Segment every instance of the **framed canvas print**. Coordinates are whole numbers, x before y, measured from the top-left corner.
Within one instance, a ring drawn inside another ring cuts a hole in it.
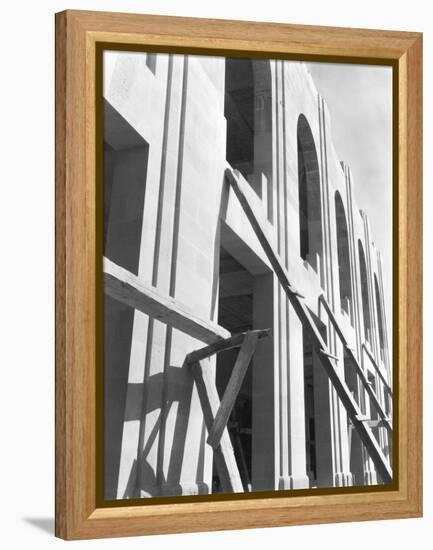
[[[422,507],[421,458],[421,134],[422,36],[417,33],[364,30],[77,11],[56,14],[56,535],[72,539],[420,516]]]

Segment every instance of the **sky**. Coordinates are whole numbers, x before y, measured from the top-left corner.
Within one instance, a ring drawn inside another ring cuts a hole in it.
[[[392,71],[391,67],[324,63],[305,63],[321,96],[325,99],[330,113],[332,138],[338,158],[344,161],[351,169],[354,181],[354,191],[358,207],[365,211],[370,221],[371,237],[382,255],[385,304],[388,338],[390,338],[392,303]]]

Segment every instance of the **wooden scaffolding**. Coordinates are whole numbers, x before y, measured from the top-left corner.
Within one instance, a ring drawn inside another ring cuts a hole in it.
[[[270,330],[255,330],[233,335],[216,323],[198,318],[188,307],[172,297],[163,296],[154,288],[148,287],[136,276],[104,257],[103,267],[104,275],[104,291],[113,298],[194,337],[207,345],[188,354],[185,359],[185,364],[189,369],[196,385],[208,434],[207,442],[213,449],[215,463],[223,492],[243,492],[244,488],[227,427],[228,422],[248,367],[260,339],[270,335]],[[392,469],[372,431],[375,427],[385,427],[392,442],[392,423],[381,404],[353,350],[349,345],[335,316],[323,295],[319,299],[319,308],[323,307],[343,346],[345,355],[354,369],[379,418],[375,421],[365,416],[336,367],[337,358],[330,353],[312,316],[304,301],[304,296],[293,287],[282,263],[255,212],[245,187],[247,183],[239,173],[227,168],[226,177],[238,199],[283,289],[317,352],[320,362],[346,411],[352,427],[358,434],[383,482],[388,483],[392,481]],[[232,348],[240,349],[222,399],[218,395],[215,380],[211,375],[209,358],[216,354]],[[381,379],[385,391],[392,401],[392,391],[384,375],[365,344],[363,350]]]

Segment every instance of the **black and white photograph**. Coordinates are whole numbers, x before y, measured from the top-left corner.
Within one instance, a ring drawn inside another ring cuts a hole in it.
[[[109,50],[103,52],[101,112],[103,147],[102,177],[103,303],[103,428],[103,497],[106,501],[160,497],[266,492],[386,486],[393,482],[393,70],[391,66]]]

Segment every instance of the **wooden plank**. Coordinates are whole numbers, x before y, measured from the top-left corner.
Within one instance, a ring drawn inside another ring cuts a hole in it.
[[[391,436],[393,430],[392,425],[386,413],[380,403],[374,390],[368,380],[354,353],[353,349],[349,346],[342,330],[339,325],[337,320],[328,303],[322,294],[319,298],[319,302],[323,305],[346,351],[353,366],[372,402],[383,422],[383,425]]]
[[[218,410],[213,424],[209,432],[207,443],[214,448],[218,446],[232,410],[254,352],[258,341],[258,333],[251,331],[246,334],[234,366]]]
[[[312,343],[321,351],[326,352],[318,354],[319,359],[345,408],[349,417],[356,429],[370,456],[373,461],[377,471],[385,483],[392,483],[392,470],[388,462],[376,440],[370,428],[357,418],[361,413],[347,386],[334,367],[325,343],[308,309],[302,302],[298,294],[291,285],[288,275],[279,258],[266,236],[248,200],[247,195],[243,188],[246,184],[241,179],[239,172],[226,169],[226,176],[233,188],[247,217],[251,224],[281,284],[304,327],[308,329]]]
[[[188,307],[172,297],[163,296],[154,288],[147,286],[135,275],[105,257],[103,261],[104,281],[104,292],[113,298],[136,309],[193,337],[206,343],[211,344],[231,336],[230,332],[217,324],[197,317]]]
[[[271,332],[271,329],[259,329],[234,335],[229,338],[214,343],[208,346],[201,348],[190,353],[186,357],[186,362],[191,363],[199,361],[214,354],[222,351],[226,351],[233,348],[241,346],[247,334],[252,333],[257,334],[258,339],[268,336]]]
[[[376,420],[371,419],[364,415],[361,415],[358,419],[359,421],[367,424],[370,428],[374,428],[383,427],[383,420],[381,419],[374,419]]]
[[[208,359],[190,364],[190,370],[196,384],[205,422],[208,432],[211,430],[218,410],[220,406],[220,402],[215,383],[214,376],[208,364]],[[244,490],[227,428],[224,428],[219,444],[214,450],[214,459],[223,492],[243,492]]]
[[[346,410],[348,415],[359,435],[375,465],[376,470],[382,478],[384,483],[388,483],[392,482],[392,470],[387,460],[370,429],[370,427],[357,418],[361,412],[357,405],[344,381],[337,372],[328,357],[321,355],[320,360],[337,392],[338,396]]]
[[[151,15],[73,10],[68,10],[68,14],[76,18],[81,26],[91,32],[103,33],[105,42],[118,42],[166,47],[203,48],[207,51],[222,49],[225,55],[238,55],[243,51],[250,52],[268,53],[270,58],[281,57],[299,59],[300,54],[318,54],[345,62],[348,56],[374,59],[398,59],[419,38],[419,33],[409,32],[323,26],[299,25],[251,21],[242,21]]]
[[[341,341],[346,349],[352,351],[352,348],[350,347],[348,342],[334,314],[326,300],[323,294],[319,298],[319,304],[323,305]]]
[[[56,111],[55,124],[55,244],[55,395],[56,408],[55,421],[55,456],[56,460],[55,475],[55,536],[66,538],[68,530],[67,503],[70,498],[68,483],[69,458],[66,451],[70,443],[69,437],[67,401],[69,376],[66,371],[70,368],[67,361],[68,328],[67,293],[68,276],[66,262],[67,241],[66,224],[66,215],[68,207],[66,193],[67,173],[66,169],[67,151],[67,134],[68,122],[67,117],[66,84],[67,64],[66,18],[65,14],[56,14],[55,41],[56,45],[55,68],[55,107]]]
[[[379,366],[376,362],[370,351],[365,344],[364,342],[362,346],[372,364],[379,376],[382,382],[383,382],[384,388],[390,396],[391,398],[393,397],[393,393],[391,388],[385,376]]]
[[[383,427],[384,425],[383,420],[379,419],[377,420],[368,420],[366,421],[369,427],[373,429],[376,428]]]
[[[422,137],[423,125],[423,38],[421,34],[417,40],[399,60],[399,84],[394,87],[400,91],[399,112],[394,121],[395,134],[399,144],[398,187],[393,193],[398,193],[398,212],[397,220],[398,234],[394,241],[393,256],[398,258],[393,270],[398,271],[397,287],[393,291],[393,303],[397,304],[397,329],[393,335],[397,343],[397,353],[393,355],[395,366],[393,371],[396,377],[398,400],[397,415],[399,429],[395,449],[399,449],[398,459],[401,478],[407,488],[406,500],[414,515],[422,516],[423,498],[423,444],[423,390],[422,386],[423,372],[423,270],[422,256],[423,246],[423,190],[422,186],[423,156],[423,141]]]

